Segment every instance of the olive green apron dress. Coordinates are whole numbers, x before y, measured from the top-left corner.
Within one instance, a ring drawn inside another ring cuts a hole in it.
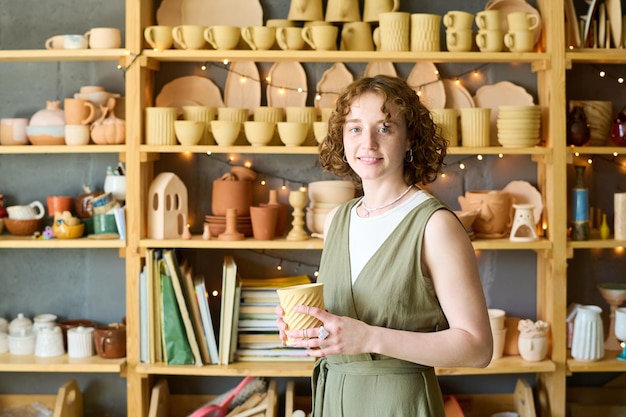
[[[367,263],[353,285],[351,280],[349,250],[349,224],[351,208],[360,200],[356,199],[341,206],[335,216],[325,241],[318,282],[324,282],[325,308],[333,314],[355,318],[371,325],[417,332],[431,332],[448,328],[448,323],[438,302],[431,280],[423,276],[420,263],[423,237],[426,222],[435,211],[446,207],[435,198],[429,198],[410,211]],[[370,416],[401,417],[445,417],[441,392],[433,368],[377,354],[329,355],[316,363],[312,379],[314,417]]]

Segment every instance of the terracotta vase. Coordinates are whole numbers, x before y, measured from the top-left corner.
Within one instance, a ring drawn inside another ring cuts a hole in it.
[[[237,216],[250,216],[250,211],[249,209],[252,204],[252,181],[247,181],[233,180],[231,174],[226,174],[213,182],[212,197],[212,213],[216,216],[225,216],[228,209],[232,208],[237,210]]]
[[[507,234],[512,222],[512,199],[509,193],[496,190],[475,190],[466,192],[464,196],[459,196],[458,199],[463,211],[471,211],[475,209],[480,209],[480,213],[472,225],[477,237],[486,238],[499,238],[503,237]]]
[[[254,206],[250,207],[250,214],[252,225],[254,239],[259,240],[272,240],[275,236],[278,211],[278,207],[267,205],[265,206]]]
[[[278,200],[278,190],[270,190],[269,195],[269,199],[267,203],[261,203],[260,206],[269,206],[277,208],[277,219],[276,224],[275,237],[283,237],[285,234],[287,229],[289,218],[289,205],[285,203],[280,203]]]

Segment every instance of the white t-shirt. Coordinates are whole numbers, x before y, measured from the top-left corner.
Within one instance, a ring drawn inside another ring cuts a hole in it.
[[[366,217],[361,217],[357,215],[356,210],[360,203],[355,204],[351,211],[349,231],[349,245],[350,262],[352,277],[353,285],[364,266],[380,247],[407,214],[413,209],[432,197],[430,194],[423,190],[418,190],[418,192],[413,194],[409,198],[390,210],[378,216]]]

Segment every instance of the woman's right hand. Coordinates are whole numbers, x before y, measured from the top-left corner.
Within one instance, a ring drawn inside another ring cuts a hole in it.
[[[281,342],[283,346],[287,346],[287,339],[286,330],[287,326],[283,319],[284,315],[284,311],[280,305],[277,305],[275,309],[275,313],[276,313],[278,317],[276,321],[278,329],[279,329],[279,335]]]

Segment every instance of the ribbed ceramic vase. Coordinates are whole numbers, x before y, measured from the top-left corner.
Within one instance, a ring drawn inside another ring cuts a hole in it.
[[[577,307],[576,317],[574,323],[574,328],[571,352],[572,357],[577,360],[584,361],[595,361],[604,358],[604,345],[603,324],[601,316],[602,311],[600,307],[593,305],[586,305]]]

